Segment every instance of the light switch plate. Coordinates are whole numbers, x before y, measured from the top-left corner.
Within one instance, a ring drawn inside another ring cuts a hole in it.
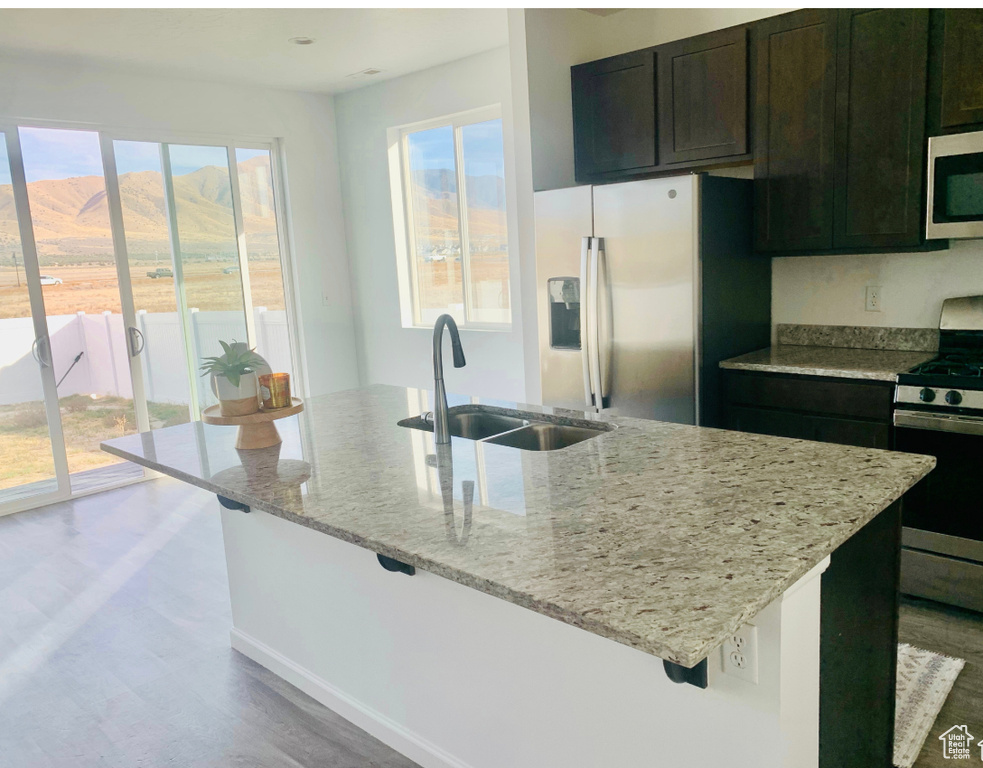
[[[757,631],[755,625],[748,624],[731,634],[721,647],[721,658],[722,668],[725,673],[754,684],[758,683],[758,674]]]

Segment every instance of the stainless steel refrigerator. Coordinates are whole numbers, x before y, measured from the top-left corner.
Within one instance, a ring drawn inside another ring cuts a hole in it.
[[[770,335],[770,258],[752,253],[751,181],[698,174],[598,186],[580,186],[535,194],[538,315],[543,402],[547,405],[683,423],[719,426],[719,360],[768,346]]]

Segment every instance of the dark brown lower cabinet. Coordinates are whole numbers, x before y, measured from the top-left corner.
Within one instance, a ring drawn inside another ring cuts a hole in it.
[[[891,441],[891,413],[893,398],[893,385],[887,382],[866,381],[726,370],[723,379],[724,424],[726,428],[747,432],[889,450]]]
[[[750,408],[739,406],[729,406],[727,428],[740,431],[872,448],[889,449],[890,425],[862,420],[829,417],[778,410]]]

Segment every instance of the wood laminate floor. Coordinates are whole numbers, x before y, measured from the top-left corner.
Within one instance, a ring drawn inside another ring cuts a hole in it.
[[[234,766],[328,768],[410,768],[411,762],[229,647],[230,610],[224,552],[217,503],[213,496],[173,480],[160,479],[0,519],[0,767],[5,768],[224,768]],[[983,737],[983,616],[922,601],[904,600],[901,615],[901,640],[968,660],[939,717],[915,766],[922,768],[945,765],[937,736],[954,724],[965,724]]]
[[[0,518],[0,767],[5,768],[185,768],[246,766],[260,768],[410,768],[413,763],[229,647],[231,616],[218,505],[214,496],[173,480],[161,479]]]
[[[966,664],[939,714],[915,764],[915,768],[944,768],[953,764],[953,760],[944,758],[939,736],[954,725],[966,725],[970,733],[978,739],[983,739],[983,614],[951,608],[927,600],[903,599],[901,608],[899,638],[903,642],[966,660]],[[954,761],[975,765],[981,764],[980,746],[974,743],[972,759],[968,761]]]

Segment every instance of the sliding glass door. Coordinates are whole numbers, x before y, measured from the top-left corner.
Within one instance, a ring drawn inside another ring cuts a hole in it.
[[[161,145],[157,143],[114,140],[104,150],[113,160],[111,173],[116,175],[123,235],[118,251],[124,254],[129,279],[125,281],[134,313],[127,321],[135,377],[139,376],[142,382],[148,414],[148,428],[153,429],[185,423],[195,418],[192,397],[192,377],[189,373],[189,356],[185,341],[181,289],[174,267],[162,166]]]
[[[99,449],[101,441],[138,431],[122,307],[99,136],[92,131],[23,127],[18,130],[41,283],[48,336],[72,489],[79,492],[120,480],[143,476],[143,469]]]
[[[0,506],[19,507],[36,500],[42,501],[58,497],[65,489],[67,481],[67,461],[65,455],[45,321],[41,280],[35,263],[25,261],[22,240],[32,238],[31,227],[22,225],[27,219],[27,201],[20,163],[16,163],[19,180],[16,195],[10,155],[19,160],[19,142],[15,131],[0,132],[0,329],[0,497]]]
[[[5,128],[0,156],[0,437],[0,514],[25,505],[23,500],[48,501],[143,475],[141,470],[99,450],[99,442],[114,436],[187,422],[216,400],[198,370],[202,357],[222,353],[218,341],[244,341],[264,355],[273,369],[296,374],[287,311],[288,286],[284,285],[271,149],[261,146],[173,144],[116,137],[88,130],[22,126]]]
[[[221,341],[252,342],[246,326],[249,322],[246,293],[242,288],[245,272],[241,269],[228,147],[224,146],[163,145],[165,168],[165,188],[173,206],[171,238],[174,244],[175,263],[183,286],[186,311],[186,328],[195,365],[204,357],[222,355]],[[206,378],[196,377],[198,406],[203,409],[218,402]]]
[[[292,372],[294,367],[291,355],[291,336],[288,331],[287,302],[278,234],[277,209],[274,191],[272,160],[269,149],[251,149],[236,147],[238,185],[240,192],[244,240],[246,249],[253,322],[253,344],[274,370]]]
[[[222,354],[219,340],[246,342],[268,360],[274,370],[294,373],[269,149],[216,145],[171,144],[114,140],[110,149],[118,176],[124,242],[117,250],[126,250],[130,292],[135,310],[133,337],[136,343],[152,429],[200,417],[201,410],[217,402],[207,380],[196,373],[203,357]]]

